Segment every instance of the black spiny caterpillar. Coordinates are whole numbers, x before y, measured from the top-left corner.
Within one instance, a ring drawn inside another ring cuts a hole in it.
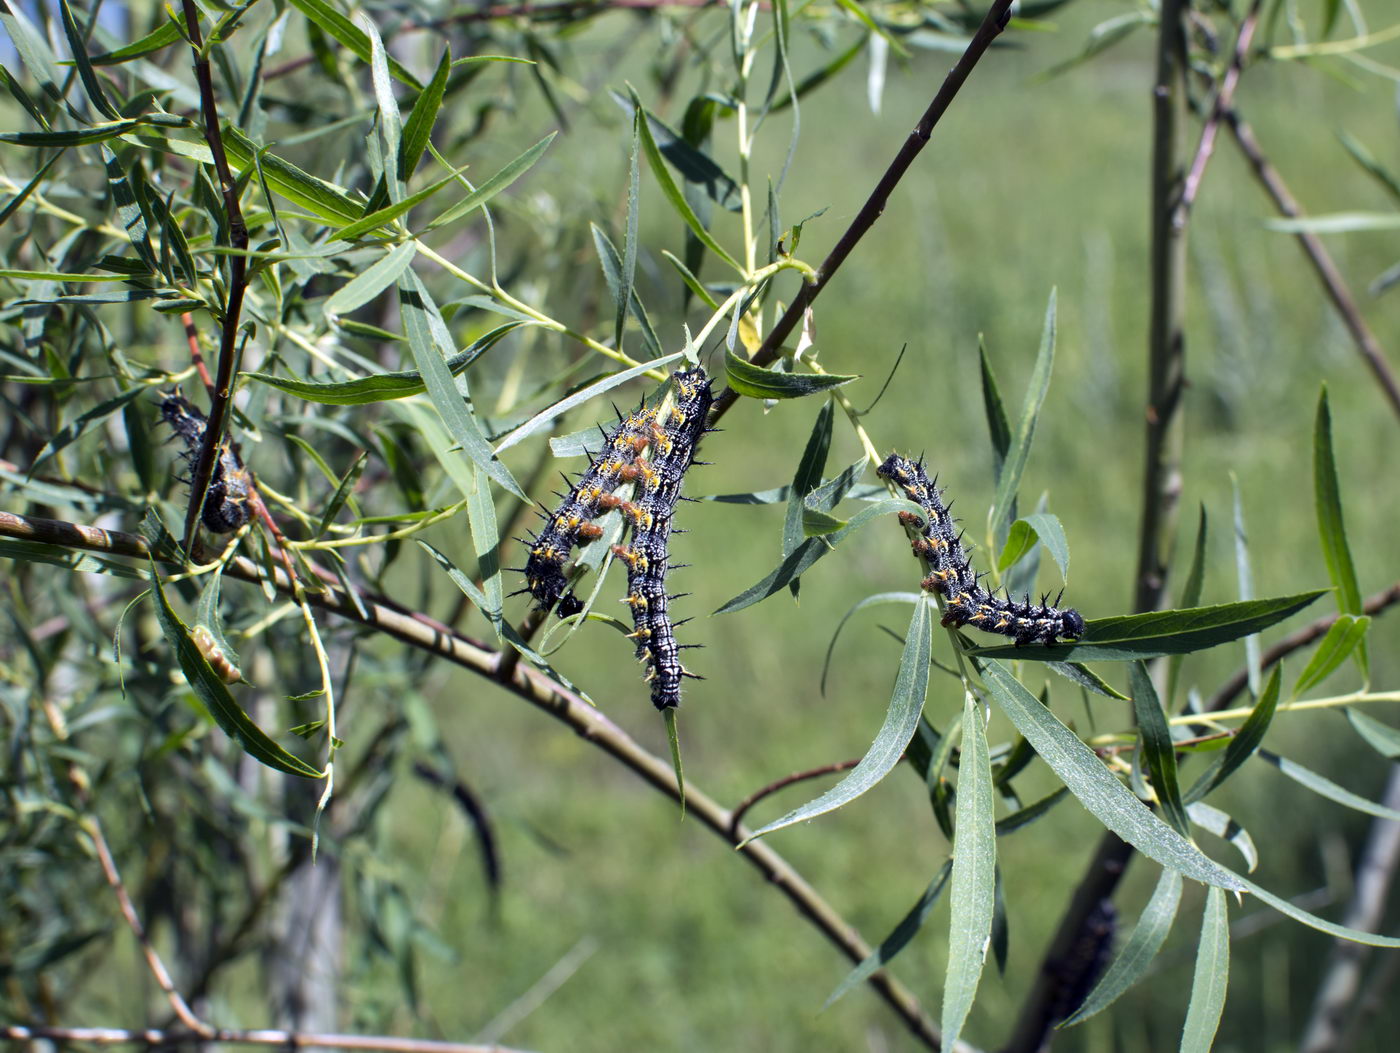
[[[251,517],[250,499],[252,486],[251,476],[229,441],[224,439],[214,465],[201,514],[201,522],[213,533],[229,533],[242,527]],[[186,448],[182,455],[190,465],[197,459],[206,429],[206,416],[181,395],[171,393],[163,397],[160,406],[162,418],[185,443]]]
[[[1027,598],[1019,604],[1008,597],[997,597],[981,586],[980,575],[974,572],[950,513],[935,482],[929,480],[921,464],[893,453],[878,469],[878,474],[895,482],[925,513],[924,517],[901,511],[900,522],[919,532],[911,544],[915,554],[927,560],[932,570],[922,583],[924,589],[941,593],[946,598],[943,626],[972,625],[980,629],[1014,638],[1017,647],[1038,641],[1053,646],[1058,636],[1077,641],[1085,631],[1085,622],[1076,609],[1051,606],[1043,596],[1038,606]]]

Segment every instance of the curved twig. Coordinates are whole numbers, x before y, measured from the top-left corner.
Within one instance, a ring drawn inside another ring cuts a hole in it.
[[[754,805],[765,798],[791,785],[811,779],[852,769],[859,763],[860,758],[854,758],[841,762],[837,762],[802,771],[792,773],[761,788],[743,799],[732,809],[730,834],[732,838],[747,811]]]

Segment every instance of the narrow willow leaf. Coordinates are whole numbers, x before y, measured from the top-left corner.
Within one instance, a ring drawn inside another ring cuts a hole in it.
[[[1120,701],[1131,701],[1131,697],[1120,692],[1109,684],[1089,667],[1079,663],[1061,662],[1046,662],[1048,668],[1084,688],[1097,694]]]
[[[979,357],[983,403],[993,450],[996,476],[1000,478],[1002,467],[1011,445],[1011,429],[1000,391],[986,349],[985,343],[979,334]]]
[[[375,231],[408,212],[413,208],[435,195],[455,180],[467,166],[463,166],[442,179],[415,193],[383,207],[335,231],[334,236],[337,240],[356,241],[364,235]]]
[[[143,118],[129,118],[97,124],[81,129],[32,132],[12,132],[0,133],[0,142],[7,142],[25,146],[40,147],[69,147],[104,142],[122,135],[151,122]]]
[[[811,508],[804,503],[801,508],[801,531],[803,537],[821,537],[836,533],[848,526],[849,521],[845,520],[826,512]],[[790,590],[795,590],[798,582],[795,578],[789,585]]]
[[[1011,527],[996,564],[997,573],[1003,573],[1024,556],[1031,551],[1038,540],[1038,535],[1034,528],[1024,519],[1017,519]]]
[[[616,387],[650,371],[660,369],[683,357],[684,352],[676,352],[607,376],[595,383],[587,386],[543,410],[507,434],[496,446],[496,454],[500,453],[542,430],[564,413],[576,406],[581,405]]]
[[[1314,915],[1291,902],[1241,877],[1245,890],[1257,896],[1262,902],[1283,914],[1316,930],[1350,942],[1371,946],[1394,949],[1400,949],[1400,937],[1390,937],[1368,932],[1331,922]]]
[[[397,175],[397,163],[400,156],[402,139],[402,119],[390,79],[385,48],[371,18],[362,18],[363,29],[371,45],[371,84],[375,98],[379,127],[384,139],[387,158],[393,162],[392,170],[385,164],[383,174],[391,200],[398,201],[403,197],[404,183]]]
[[[1019,420],[1000,474],[989,520],[993,535],[1000,545],[1013,518],[1013,505],[1030,449],[1039,412],[1048,388],[1053,365],[1056,337],[1056,292],[1052,289],[1047,305],[1040,344]]]
[[[1203,588],[1206,544],[1208,535],[1208,521],[1205,507],[1203,503],[1199,510],[1198,527],[1191,565],[1181,595],[1182,607],[1190,608],[1199,604]],[[1167,688],[1165,698],[1165,706],[1169,713],[1174,710],[1181,665],[1183,660],[1182,655],[1174,655],[1169,658],[1167,666]]]
[[[526,150],[478,186],[465,197],[429,223],[423,230],[427,232],[460,219],[482,206],[512,184],[534,165],[548,148],[558,132],[551,132],[550,134]]]
[[[1130,680],[1143,755],[1164,817],[1179,833],[1188,838],[1190,825],[1181,795],[1175,749],[1168,724],[1146,666],[1141,662],[1134,662],[1130,670]]]
[[[753,586],[733,598],[716,610],[716,614],[733,612],[755,604],[773,595],[804,573],[816,562],[834,550],[838,545],[875,518],[899,511],[913,511],[918,507],[903,499],[887,499],[867,506],[851,517],[843,528],[832,534],[810,538],[797,547],[775,570]]]
[[[852,989],[889,963],[912,939],[923,926],[942,895],[952,870],[952,860],[945,862],[918,901],[879,946],[846,976],[827,999],[822,1008],[828,1008]]]
[[[1188,806],[1187,812],[1193,824],[1231,843],[1242,854],[1248,871],[1252,872],[1258,865],[1258,853],[1253,841],[1247,830],[1234,821],[1229,814],[1203,802],[1199,801]]]
[[[829,812],[859,797],[879,783],[898,763],[918,726],[927,690],[931,645],[929,610],[932,603],[925,601],[916,604],[906,638],[898,674],[884,723],[867,753],[840,783],[815,799],[751,834],[747,841]]]
[[[835,402],[827,400],[819,412],[790,486],[783,531],[782,553],[785,558],[792,553],[805,537],[818,536],[817,532],[809,531],[808,516],[817,513],[805,507],[805,498],[821,484],[832,437]],[[800,581],[794,580],[788,586],[794,598],[798,597]],[[818,533],[832,533],[841,527],[837,527]]]
[[[1393,212],[1348,211],[1336,213],[1286,219],[1268,219],[1263,222],[1267,228],[1280,232],[1294,234],[1303,233],[1326,234],[1363,232],[1368,231],[1386,231],[1400,229],[1400,214]]]
[[[1210,888],[1207,894],[1190,1001],[1180,1047],[1182,1053],[1210,1053],[1224,1006],[1228,987],[1230,934],[1225,893],[1217,888]]]
[[[372,61],[372,47],[369,37],[333,6],[323,0],[290,0],[291,4],[303,13],[313,25],[333,38],[366,64]],[[395,78],[417,90],[421,90],[422,84],[392,56],[387,57],[388,70]]]
[[[1354,810],[1386,819],[1400,821],[1400,810],[1387,807],[1360,796],[1297,763],[1261,748],[1258,755],[1290,778],[1319,795]]]
[[[230,162],[242,177],[256,167],[268,186],[288,200],[309,210],[319,217],[338,226],[353,222],[361,218],[364,206],[339,187],[313,176],[271,152],[262,149],[232,126],[224,126],[224,144]],[[213,160],[202,142],[193,143],[188,149],[181,149],[178,140],[166,139],[160,146],[210,164]],[[149,141],[143,137],[140,141],[146,145]]]
[[[1327,391],[1324,385],[1319,398],[1314,429],[1314,493],[1320,540],[1329,576],[1338,593],[1338,606],[1343,613],[1358,615],[1363,614],[1362,599],[1346,533],[1339,485],[1332,445],[1330,408]]]
[[[830,668],[832,655],[837,641],[846,624],[855,613],[868,607],[892,603],[909,604],[920,602],[921,593],[905,592],[887,592],[869,596],[856,603],[845,612],[836,627],[829,642],[823,664],[820,686],[821,694],[825,694],[827,677]]]
[[[861,378],[856,375],[782,373],[755,365],[730,350],[726,350],[726,361],[729,386],[739,394],[756,399],[792,399],[827,391]]]
[[[1369,745],[1383,756],[1393,760],[1400,760],[1400,731],[1363,714],[1353,707],[1349,707],[1343,712],[1353,728]]]
[[[1040,661],[1128,661],[1203,650],[1261,631],[1308,606],[1328,590],[1317,590],[1288,596],[1206,607],[1152,612],[1090,620],[1084,638],[1076,643],[1063,643],[1052,646],[997,646],[973,649],[970,653],[980,657],[1002,657]]]
[[[1233,890],[1241,888],[1240,879],[1213,861],[1148,809],[1107,769],[1099,757],[1014,678],[1002,663],[992,661],[982,663],[985,682],[1008,717],[1077,798],[1104,825],[1147,856],[1195,880]]]
[[[523,500],[529,500],[508,470],[495,456],[462,395],[458,390],[440,347],[447,346],[450,336],[429,294],[411,269],[400,276],[398,284],[401,316],[412,353],[432,402],[452,438],[460,444],[464,452],[497,483]]]
[[[696,187],[718,206],[732,212],[740,212],[742,207],[742,195],[738,184],[707,154],[667,125],[652,113],[636,105],[635,94],[631,100],[613,91],[612,98],[637,121],[638,113],[643,114],[650,134],[662,156],[673,165],[684,181]]]
[[[0,537],[0,557],[53,566],[79,573],[100,573],[143,581],[146,576],[126,564],[55,545]]]
[[[941,1021],[944,1048],[955,1048],[975,996],[990,943],[994,905],[996,854],[996,833],[994,821],[994,800],[984,712],[970,691],[965,693],[961,762],[959,768],[957,809],[950,897],[950,928]]]
[[[340,480],[335,491],[327,505],[315,535],[317,539],[324,537],[342,508],[349,502],[352,506],[352,513],[358,518],[360,512],[354,505],[352,496],[354,487],[362,474],[368,460],[368,451],[362,451]]]
[[[410,179],[429,143],[432,129],[441,107],[452,66],[450,47],[445,47],[440,62],[427,86],[420,92],[404,125],[398,158],[398,178],[405,183]]]
[[[324,774],[287,751],[266,735],[237,703],[223,680],[212,668],[167,600],[158,572],[152,563],[150,578],[156,603],[156,612],[167,642],[175,653],[185,679],[220,728],[250,756],[267,766],[287,774],[314,779],[324,778]]]
[[[1340,615],[1330,628],[1295,684],[1292,694],[1295,698],[1323,681],[1344,662],[1363,641],[1371,623],[1370,616],[1353,617],[1349,615]]]
[[[997,821],[995,825],[996,836],[1002,837],[1032,823],[1046,814],[1069,794],[1068,787],[1061,787],[1042,798]],[[997,782],[1000,786],[1006,781],[998,777]]]
[[[700,243],[740,274],[744,273],[743,267],[721,247],[701,222],[671,175],[650,128],[649,122],[643,121],[638,123],[642,146],[649,165],[662,190],[663,194]],[[633,106],[639,110],[643,110],[639,97],[629,86],[629,94]]]
[[[368,303],[394,283],[411,264],[417,253],[416,242],[409,240],[394,246],[373,264],[343,286],[325,300],[322,308],[327,317],[350,313]]]
[[[623,331],[627,312],[634,294],[634,289],[639,213],[640,174],[639,164],[640,137],[637,125],[641,115],[634,114],[629,164],[627,210],[623,256],[618,279],[618,287],[614,290],[615,304],[615,337],[614,346],[620,350],[623,346]]]
[[[720,305],[718,300],[706,289],[684,263],[677,256],[663,249],[662,254],[673,266],[677,271],[688,289],[713,311],[717,311]]]
[[[1281,665],[1275,665],[1264,689],[1249,716],[1230,742],[1217,765],[1202,775],[1186,796],[1185,800],[1193,802],[1203,798],[1222,783],[1253,755],[1263,740],[1276,710],[1280,695]]]
[[[1164,944],[1176,915],[1182,890],[1182,875],[1175,870],[1168,868],[1163,870],[1153,894],[1143,911],[1132,933],[1093,989],[1076,1011],[1058,1026],[1062,1028],[1076,1025],[1104,1010],[1140,980]]]
[[[91,61],[95,66],[116,65],[145,56],[183,39],[184,21],[183,13],[176,13],[150,33],[143,37],[118,49],[92,57]]]
[[[629,290],[628,305],[633,316],[638,322],[643,340],[653,357],[661,357],[664,351],[649,316],[637,295],[633,282],[623,280],[624,262],[609,238],[595,223],[589,224],[607,284],[616,304],[622,304],[622,290],[625,285]],[[619,330],[616,347],[622,348],[621,330]]]
[[[410,370],[384,373],[349,381],[323,383],[298,380],[254,372],[241,373],[242,378],[266,384],[286,393],[311,402],[334,405],[360,405],[403,398],[424,392],[425,385],[419,372]],[[446,360],[445,364],[450,375],[456,376],[508,333],[526,323],[509,322],[490,331],[461,352]]]
[[[120,113],[113,107],[93,69],[87,45],[67,0],[61,0],[60,7],[65,34],[84,89],[93,107],[109,119],[120,119]]]
[[[32,475],[49,458],[83,436],[94,426],[99,424],[145,393],[145,387],[134,387],[87,410],[66,424],[45,443],[34,457],[29,470]]]
[[[1400,203],[1400,179],[1380,163],[1365,145],[1345,132],[1338,132],[1338,138],[1343,146],[1364,171],[1368,173],[1384,191],[1398,203]],[[1335,11],[1339,6],[1339,0],[1329,0],[1329,8]]]

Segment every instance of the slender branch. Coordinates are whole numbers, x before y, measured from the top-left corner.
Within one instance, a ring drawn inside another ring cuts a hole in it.
[[[1362,982],[1362,969],[1371,949],[1364,945],[1339,939],[1334,943],[1300,1047],[1301,1053],[1331,1053],[1339,1048]],[[1389,894],[1400,857],[1400,823],[1392,819],[1375,818],[1359,863],[1354,895],[1347,909],[1343,924],[1373,932],[1383,920]],[[1392,809],[1400,808],[1400,764],[1393,764],[1382,804]]]
[[[1339,270],[1317,235],[1309,231],[1298,231],[1294,235],[1313,267],[1329,299],[1340,316],[1356,348],[1373,374],[1395,413],[1400,417],[1400,386],[1378,340],[1365,321]],[[1280,214],[1289,218],[1300,218],[1304,213],[1282,178],[1263,152],[1252,130],[1235,109],[1231,108],[1223,114],[1237,145],[1250,165],[1257,179],[1273,201]]]
[[[1184,227],[1201,185],[1207,164],[1212,156],[1220,125],[1226,112],[1231,108],[1246,57],[1256,29],[1263,0],[1254,0],[1241,23],[1231,60],[1217,90],[1212,109],[1203,127],[1197,150],[1184,182],[1181,199],[1173,216],[1173,226],[1179,230]]]
[[[860,757],[840,762],[836,762],[799,772],[795,772],[776,780],[745,797],[731,812],[731,834],[742,821],[744,815],[757,803],[767,797],[787,787],[803,781],[852,769],[859,763]]]
[[[815,279],[804,284],[751,359],[756,365],[768,365],[780,356],[784,342],[802,320],[804,313],[823,290],[848,256],[883,213],[890,195],[928,142],[934,129],[984,53],[1005,28],[1009,20],[1012,0],[995,0],[964,51],[946,77],[932,101],[880,179],[855,218],[820,265]],[[712,422],[720,419],[739,397],[729,388],[716,398],[712,411]]]
[[[249,243],[248,232],[238,199],[238,186],[229,167],[221,134],[209,60],[205,53],[199,25],[199,10],[194,0],[182,0],[186,28],[194,55],[194,70],[199,89],[205,137],[210,148],[226,211],[229,246],[235,250],[228,258],[227,298],[223,314],[219,357],[203,441],[191,473],[191,495],[186,517],[183,545],[185,552],[190,551],[224,432],[228,407],[231,397],[237,335],[246,285],[246,251]]]
[[[321,1047],[357,1050],[381,1050],[393,1053],[522,1053],[504,1046],[459,1043],[388,1036],[372,1036],[299,1032],[294,1031],[211,1029],[206,1032],[187,1032],[147,1029],[0,1026],[0,1038],[10,1041],[37,1041],[82,1042],[103,1045],[129,1044],[175,1048],[182,1045],[208,1041],[224,1043],[283,1047],[290,1049]]]
[[[363,592],[353,596],[330,584],[322,591],[305,595],[308,603],[498,682],[508,691],[572,728],[576,733],[623,764],[656,789],[679,802],[680,794],[670,760],[650,753],[598,709],[536,669],[517,665],[508,678],[499,679],[503,655],[425,615],[393,609],[387,599]],[[792,903],[794,907],[853,963],[862,962],[872,949],[794,868],[763,841],[745,841],[752,831],[733,823],[731,813],[692,782],[687,782],[685,798],[687,813],[731,845]],[[0,535],[111,555],[161,560],[138,535],[0,511]],[[930,1049],[941,1049],[941,1035],[911,992],[883,969],[871,975],[869,983],[912,1033]],[[223,577],[259,584],[266,579],[262,567],[239,555],[226,564]],[[281,568],[274,568],[272,583],[279,592],[291,593],[292,585]],[[960,1042],[957,1050],[972,1049]]]

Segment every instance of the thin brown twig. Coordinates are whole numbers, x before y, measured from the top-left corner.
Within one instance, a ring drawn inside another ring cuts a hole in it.
[[[1183,185],[1181,198],[1173,215],[1173,224],[1178,230],[1185,226],[1204,177],[1205,171],[1213,152],[1220,125],[1226,112],[1231,108],[1246,57],[1256,29],[1263,0],[1253,0],[1250,8],[1241,22],[1231,60],[1217,90],[1212,109],[1202,128],[1199,144]]]
[[[1301,229],[1294,235],[1313,267],[1329,299],[1340,316],[1357,350],[1372,372],[1395,413],[1400,417],[1400,386],[1378,340],[1365,321],[1339,270],[1317,235]],[[1287,185],[1262,150],[1252,129],[1232,106],[1223,114],[1237,145],[1250,165],[1258,181],[1273,201],[1279,213],[1288,218],[1301,218],[1304,212]]]
[[[239,189],[229,167],[222,138],[209,60],[203,49],[203,43],[198,21],[201,13],[193,0],[182,0],[186,29],[194,55],[194,69],[200,95],[205,138],[210,148],[225,207],[229,246],[235,250],[228,258],[227,298],[222,318],[220,352],[203,441],[191,473],[191,495],[186,516],[183,547],[188,553],[191,549],[224,431],[231,396],[238,330],[246,286],[248,232],[238,199]]]
[[[225,1043],[283,1047],[287,1049],[318,1047],[360,1050],[380,1050],[392,1053],[523,1053],[495,1044],[487,1045],[384,1036],[315,1033],[277,1030],[244,1030],[212,1028],[207,1031],[191,1032],[151,1029],[0,1026],[0,1040],[30,1042],[40,1040],[67,1042],[81,1042],[103,1045],[128,1044],[177,1048],[183,1045],[209,1041]]]
[[[685,789],[686,813],[731,845],[775,887],[785,895],[796,909],[853,963],[862,962],[872,951],[857,933],[786,860],[763,841],[746,841],[752,832],[732,822],[731,813],[690,780]],[[535,668],[519,664],[500,686],[573,729],[576,733],[624,765],[656,789],[679,802],[680,792],[670,761],[646,750],[597,708]],[[423,615],[394,609],[386,599],[364,592],[352,598],[342,588],[331,585],[304,598],[311,605],[377,631],[406,644],[494,680],[503,660],[501,653]],[[0,511],[0,536],[141,559],[176,562],[152,553],[139,535]],[[868,982],[917,1039],[934,1050],[941,1048],[941,1035],[911,992],[884,969],[872,974]],[[263,569],[247,557],[236,556],[225,565],[224,577],[260,585],[266,579]],[[291,593],[291,585],[282,569],[274,567],[272,583],[279,592]],[[961,1041],[956,1048],[962,1052],[972,1048]]]
[[[1008,24],[1012,0],[994,0],[966,48],[947,75],[931,103],[905,141],[856,216],[818,268],[816,280],[804,284],[751,359],[754,364],[767,365],[781,356],[783,344],[846,259],[883,213],[889,198],[914,161],[928,143],[934,129],[985,52]],[[712,422],[720,419],[739,397],[732,389],[726,389],[716,398],[711,415]]]
[[[859,763],[860,757],[840,762],[836,762],[803,771],[795,772],[781,778],[755,791],[739,802],[732,811],[731,837],[741,823],[744,815],[757,803],[767,797],[793,784],[830,774],[838,773],[852,769]]]

